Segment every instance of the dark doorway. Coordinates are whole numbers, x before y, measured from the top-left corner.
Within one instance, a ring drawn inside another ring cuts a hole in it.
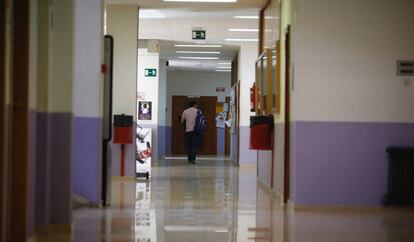
[[[197,101],[198,106],[206,117],[207,121],[207,127],[204,133],[202,141],[199,148],[198,155],[217,155],[217,133],[216,129],[215,120],[217,97],[203,96],[199,97],[177,96],[172,96],[172,135],[171,139],[172,150],[172,154],[179,155],[186,154],[185,147],[184,131],[184,127],[182,123],[180,123],[180,117],[183,111],[187,108],[190,101]]]

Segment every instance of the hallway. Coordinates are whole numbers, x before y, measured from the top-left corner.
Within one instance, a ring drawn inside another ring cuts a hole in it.
[[[314,209],[306,211],[285,212],[279,205],[277,199],[271,196],[256,183],[256,171],[252,168],[238,168],[233,166],[226,160],[204,159],[194,166],[187,165],[185,160],[174,158],[164,161],[162,166],[153,168],[153,175],[150,182],[116,178],[112,185],[112,206],[104,209],[81,207],[74,210],[74,224],[73,235],[50,235],[49,241],[73,241],[80,242],[113,241],[189,242],[193,241],[202,242],[212,241],[217,242],[271,241],[276,242],[346,242],[350,241],[359,242],[410,242],[414,235],[414,211],[410,209],[389,210],[380,208],[361,210],[323,210]],[[40,241],[47,240],[43,237]]]

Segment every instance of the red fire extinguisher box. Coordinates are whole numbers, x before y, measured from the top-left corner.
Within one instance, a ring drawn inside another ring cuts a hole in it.
[[[129,115],[125,115],[124,114],[120,115],[114,115],[114,138],[113,143],[118,144],[131,144],[132,142],[132,136],[133,120],[133,116]]]
[[[250,119],[250,149],[255,150],[272,150],[272,134],[274,126],[274,120],[272,115],[270,116],[251,116]]]

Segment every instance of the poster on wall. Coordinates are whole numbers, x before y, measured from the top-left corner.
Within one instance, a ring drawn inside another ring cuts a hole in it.
[[[225,128],[225,123],[226,113],[224,112],[220,112],[216,114],[216,118],[215,119],[216,123],[216,127],[219,128]]]
[[[151,120],[152,118],[152,102],[150,101],[139,101],[138,108],[138,119],[141,120]]]
[[[151,170],[152,142],[152,133],[150,128],[143,128],[139,125],[137,125],[136,144],[136,176],[139,177],[146,177],[148,180]]]

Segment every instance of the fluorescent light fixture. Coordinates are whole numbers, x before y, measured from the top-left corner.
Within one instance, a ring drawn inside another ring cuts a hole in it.
[[[197,48],[220,48],[223,46],[221,45],[200,45],[184,44],[176,44],[173,46],[178,47],[182,47]]]
[[[219,229],[214,231],[216,233],[227,233],[228,231],[228,229]]]
[[[233,32],[257,32],[260,30],[256,29],[234,29],[230,28],[232,29],[228,29],[228,31]]]
[[[258,39],[241,39],[241,38],[239,39],[235,38],[237,39],[225,39],[225,41],[232,42],[258,42]]]
[[[215,68],[220,69],[228,69],[226,70],[232,69],[231,66],[218,66]]]
[[[176,53],[189,54],[219,54],[222,52],[214,51],[176,51]]]
[[[229,62],[222,62],[218,63],[218,65],[230,65],[233,63]]]
[[[241,19],[259,19],[259,16],[235,16],[232,18]]]
[[[216,57],[183,57],[181,56],[177,58],[181,59],[185,59],[200,60],[217,60],[220,58]]]
[[[215,72],[231,72],[231,70],[229,69],[216,69]]]
[[[139,11],[139,18],[142,19],[166,19],[167,17],[165,13],[161,10],[149,9],[143,9]]]
[[[162,0],[165,2],[197,2],[214,3],[218,3],[216,2],[222,3],[226,3],[237,2],[237,0]]]

